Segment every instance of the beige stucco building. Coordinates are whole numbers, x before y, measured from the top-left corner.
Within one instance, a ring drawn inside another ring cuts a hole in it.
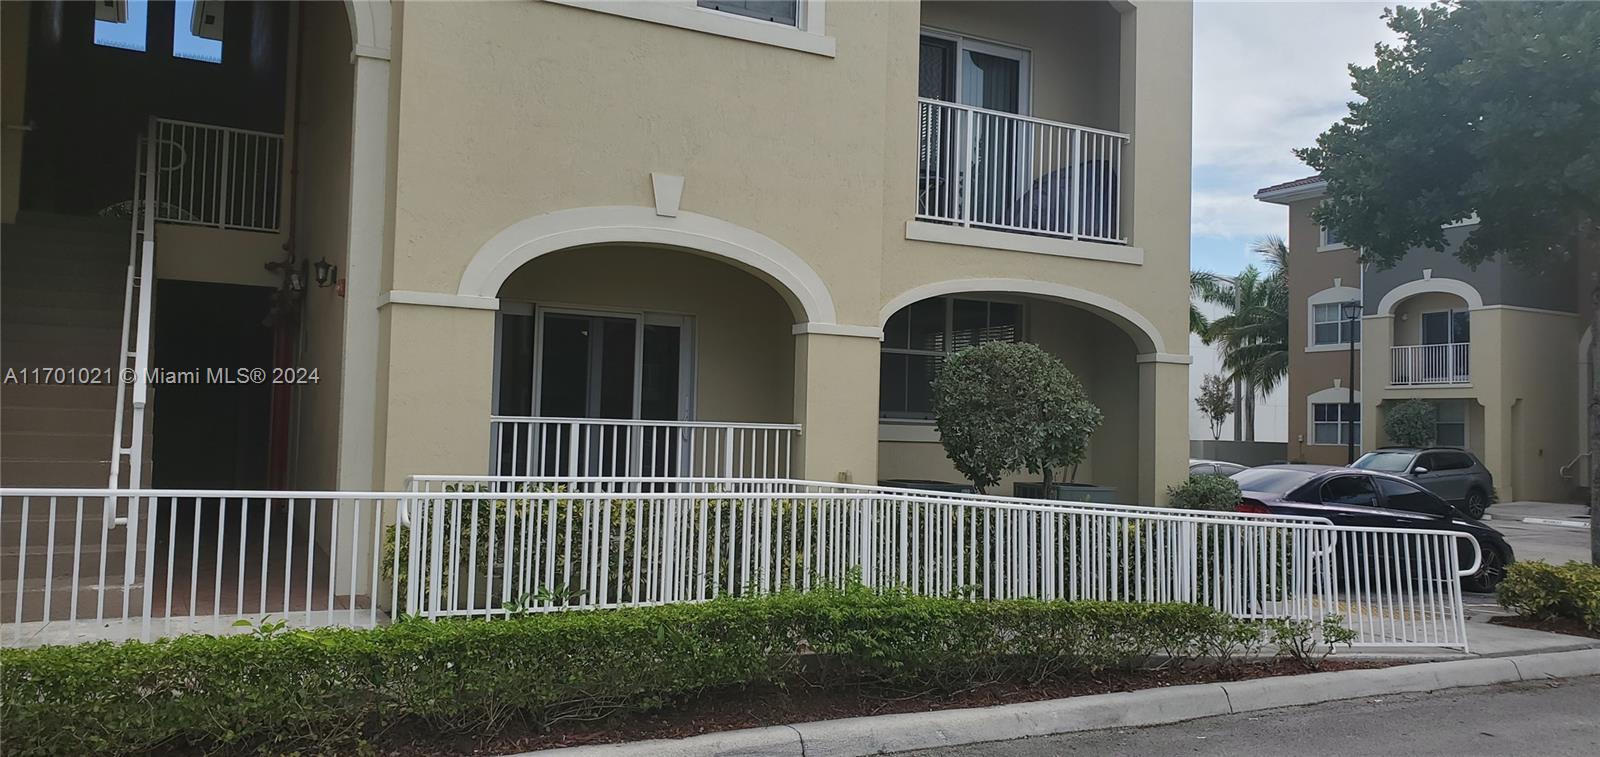
[[[1355,389],[1356,454],[1392,443],[1384,431],[1385,412],[1396,403],[1416,398],[1434,402],[1437,411],[1436,444],[1472,449],[1492,472],[1500,499],[1566,501],[1587,479],[1585,389],[1590,335],[1586,328],[1593,303],[1581,294],[1594,260],[1530,271],[1496,260],[1471,269],[1455,258],[1454,250],[1474,229],[1473,220],[1445,228],[1446,251],[1415,249],[1390,269],[1362,264],[1356,251],[1329,237],[1309,216],[1325,194],[1326,184],[1316,176],[1259,189],[1256,199],[1288,207],[1290,225],[1290,457],[1315,464],[1345,464],[1351,388]],[[1359,325],[1352,329],[1339,310],[1344,302],[1359,303]],[[1350,342],[1355,341],[1355,382],[1349,380]]]
[[[5,365],[120,366],[115,337],[124,319],[130,189],[150,186],[159,200],[140,237],[157,279],[138,296],[150,302],[150,367],[297,369],[298,381],[246,391],[152,384],[146,446],[123,456],[156,486],[397,487],[412,473],[563,472],[783,473],[820,480],[956,479],[929,420],[926,382],[945,353],[990,338],[1036,341],[1075,370],[1107,417],[1076,480],[1115,487],[1123,501],[1158,502],[1186,470],[1191,8],[1174,2],[593,2],[573,0],[395,4],[361,1],[294,5],[229,1],[225,17],[186,24],[185,3],[150,3],[146,19],[97,18],[87,5],[4,3],[4,210],[8,271]],[[111,387],[36,386],[5,392],[6,484],[97,484],[105,479],[112,420],[129,407]],[[64,292],[95,298],[75,316]],[[216,61],[187,57],[191,45],[215,50]],[[117,92],[127,104],[92,111]],[[133,150],[142,132],[158,149]],[[146,37],[126,41],[136,20]],[[74,270],[95,286],[66,282]]]

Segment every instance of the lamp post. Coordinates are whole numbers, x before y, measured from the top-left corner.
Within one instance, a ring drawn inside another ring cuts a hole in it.
[[[1345,431],[1347,439],[1347,464],[1353,464],[1356,454],[1354,410],[1356,406],[1355,393],[1355,383],[1357,324],[1363,309],[1362,303],[1358,301],[1346,301],[1341,306],[1341,313],[1348,331],[1343,336],[1348,339],[1348,379],[1347,388],[1349,401],[1346,406],[1342,417],[1345,423]]]

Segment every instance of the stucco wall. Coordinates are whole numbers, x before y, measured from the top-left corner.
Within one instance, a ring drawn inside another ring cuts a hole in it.
[[[522,267],[501,289],[502,300],[553,306],[595,307],[605,310],[693,315],[695,374],[695,419],[742,422],[791,422],[794,340],[790,332],[793,319],[786,304],[768,285],[726,263],[671,250],[607,247],[562,252],[545,256]]]
[[[1318,252],[1321,231],[1308,215],[1319,201],[1312,199],[1290,204],[1290,232],[1287,241],[1290,251],[1290,363],[1288,383],[1288,456],[1291,461],[1333,465],[1346,463],[1347,451],[1342,445],[1314,445],[1307,401],[1308,396],[1336,385],[1350,386],[1348,350],[1308,351],[1309,297],[1334,286],[1361,287],[1361,272],[1356,253],[1352,249]],[[1360,392],[1361,355],[1358,350],[1355,387]],[[1363,322],[1364,332],[1370,322]]]
[[[545,2],[406,5],[395,20],[402,39],[391,71],[396,104],[390,289],[453,294],[472,256],[493,236],[518,221],[574,207],[654,205],[650,172],[684,176],[681,209],[763,234],[794,253],[819,276],[837,310],[836,323],[868,332],[881,326],[885,304],[912,289],[959,280],[1000,278],[1078,288],[1115,303],[1116,325],[1145,353],[1184,354],[1187,334],[1191,12],[1187,4],[973,4],[967,18],[994,36],[1034,46],[1035,114],[1111,126],[1134,134],[1122,175],[1126,227],[1144,265],[1101,261],[1103,246],[1080,242],[1087,255],[1067,257],[906,240],[916,198],[917,42],[925,10],[943,26],[961,26],[961,8],[907,3],[829,2],[826,32],[836,40],[836,56],[820,56]],[[876,456],[876,341],[856,335],[812,334],[795,339],[792,418],[806,424],[806,454],[823,477],[871,478]],[[390,444],[412,445],[396,428],[403,398],[434,379],[399,370],[460,371],[491,361],[488,335],[434,349],[431,364],[420,354],[433,345],[415,340],[401,328],[452,329],[474,321],[487,331],[493,315],[429,316],[406,304],[383,319],[380,437]],[[1114,433],[1136,433],[1149,440],[1125,461],[1150,498],[1186,471],[1184,372],[1130,369],[1121,379],[1148,378],[1163,396]],[[486,394],[455,398],[468,417],[488,412]],[[462,450],[434,467],[470,468],[482,454]]]
[[[304,71],[294,134],[300,154],[300,192],[296,194],[297,254],[313,263],[324,258],[337,268],[341,278],[347,274],[346,254],[349,208],[349,179],[353,67],[349,59],[350,36],[343,7],[330,2],[300,5],[305,33],[300,42]],[[295,424],[297,443],[291,470],[295,486],[308,489],[337,489],[339,415],[346,300],[334,286],[307,288],[302,318],[300,365],[317,370],[319,382],[298,387]]]

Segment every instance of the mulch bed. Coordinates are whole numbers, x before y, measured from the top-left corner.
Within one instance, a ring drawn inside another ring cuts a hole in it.
[[[1049,681],[1038,685],[990,684],[950,694],[910,693],[898,696],[863,689],[826,691],[797,685],[787,689],[737,690],[708,694],[674,709],[643,716],[619,717],[599,721],[564,723],[542,733],[514,723],[495,736],[447,736],[417,728],[392,730],[382,735],[373,746],[378,754],[405,757],[456,755],[498,755],[568,746],[691,736],[735,729],[872,715],[979,707],[1184,685],[1245,680],[1307,673],[1302,665],[1289,661],[1240,663],[1228,669],[1190,668],[1103,673],[1097,676]],[[1391,661],[1329,659],[1322,671],[1386,667],[1403,663]]]
[[[1600,639],[1600,633],[1589,629],[1580,621],[1565,618],[1548,620],[1541,620],[1516,616],[1497,616],[1489,619],[1490,623],[1515,627]]]

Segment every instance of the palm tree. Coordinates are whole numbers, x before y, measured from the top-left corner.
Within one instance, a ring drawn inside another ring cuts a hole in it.
[[[1269,393],[1287,377],[1289,348],[1288,250],[1281,237],[1269,236],[1252,245],[1252,252],[1262,258],[1265,269],[1249,266],[1227,286],[1213,292],[1200,290],[1201,297],[1229,309],[1226,314],[1205,324],[1201,336],[1206,343],[1219,343],[1225,371],[1242,387],[1238,393],[1243,403],[1245,439],[1254,440],[1254,409],[1256,398]],[[1196,324],[1191,311],[1191,329]]]

